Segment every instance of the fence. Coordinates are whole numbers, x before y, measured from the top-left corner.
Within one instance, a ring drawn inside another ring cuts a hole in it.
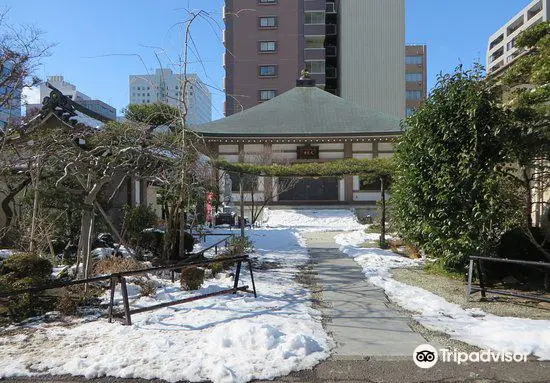
[[[113,313],[114,305],[114,295],[117,283],[120,283],[124,310],[123,315],[125,319],[124,324],[131,325],[131,315],[156,309],[207,298],[219,295],[230,294],[235,294],[239,291],[250,293],[256,298],[257,294],[254,279],[252,265],[248,255],[238,255],[240,256],[224,257],[213,259],[197,261],[187,261],[169,265],[116,273],[90,278],[64,282],[54,282],[44,286],[40,286],[4,292],[0,292],[0,297],[7,297],[19,295],[27,293],[35,293],[43,291],[77,285],[106,281],[110,281],[110,298],[108,310],[108,314],[109,322],[112,322],[113,317],[118,315]],[[179,269],[183,270],[189,268],[209,265],[217,262],[232,263],[237,263],[234,279],[234,283],[233,288],[221,290],[222,291],[199,295],[175,301],[165,302],[151,306],[134,309],[130,309],[127,288],[126,277],[167,270],[172,271],[172,281],[174,270]],[[238,286],[243,261],[248,265],[253,290],[249,290],[249,286]],[[217,246],[224,241],[227,243],[231,235],[196,253],[187,254],[191,257],[203,255],[205,251],[215,247],[217,252]]]
[[[493,258],[477,256],[471,256],[469,264],[468,283],[466,299],[469,301],[472,294],[476,292],[481,292],[481,296],[485,298],[487,293],[497,294],[537,300],[546,302],[550,302],[550,299],[526,294],[521,294],[508,291],[489,289],[485,287],[485,283],[481,266],[481,262],[491,262],[517,264],[534,267],[541,267],[549,270],[545,273],[545,286],[546,290],[550,284],[550,263],[546,262],[539,262],[516,260],[501,258]],[[472,286],[473,280],[474,264],[475,266],[479,281],[479,287]]]

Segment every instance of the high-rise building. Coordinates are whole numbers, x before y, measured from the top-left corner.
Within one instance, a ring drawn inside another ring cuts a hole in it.
[[[427,45],[407,45],[405,48],[405,71],[406,93],[406,104],[405,115],[408,116],[413,115],[415,108],[416,110],[427,97]]]
[[[181,99],[183,90],[182,79],[179,74],[175,74],[169,69],[156,69],[155,74],[147,75],[129,75],[129,86],[130,104],[144,104],[161,102],[178,108],[182,107]],[[212,109],[211,94],[208,88],[196,74],[187,74],[187,87],[185,100],[187,105],[187,124],[192,125],[200,124],[212,121]]]
[[[47,82],[57,89],[63,94],[75,102],[93,111],[110,120],[116,120],[116,109],[113,107],[102,101],[97,99],[93,99],[87,95],[77,90],[76,86],[64,80],[64,76],[57,75],[47,77]],[[42,102],[44,98],[50,95],[51,90],[45,82],[39,85],[40,97],[40,101]],[[33,110],[40,109],[41,104],[29,104],[25,109],[28,116]]]
[[[225,112],[226,117],[256,105],[292,88],[302,69],[307,69],[319,87],[363,106],[401,117],[405,110],[404,29],[405,0],[298,0],[286,2],[275,0],[226,0],[224,11],[225,30],[224,39],[226,50],[224,61],[226,76],[224,85],[226,93]]]
[[[4,129],[9,124],[17,124],[21,118],[21,86],[12,86],[8,85],[4,87],[0,87],[0,99],[3,105],[0,105],[0,131]],[[8,79],[13,64],[9,61],[4,61],[0,78]]]
[[[377,110],[393,116],[403,117],[405,110],[405,4],[405,0],[346,0],[340,2],[339,35],[339,60],[340,96],[359,105]]]
[[[523,9],[500,28],[489,38],[486,59],[486,66],[488,75],[502,70],[510,64],[522,51],[515,47],[515,40],[521,32],[536,24],[550,20],[550,0],[533,0],[530,4]]]

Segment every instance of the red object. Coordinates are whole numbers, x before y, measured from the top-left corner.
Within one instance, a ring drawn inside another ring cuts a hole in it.
[[[206,198],[206,202],[205,206],[206,210],[206,222],[208,222],[212,223],[213,221],[213,207],[212,203],[214,198],[214,194],[212,192],[208,192]]]

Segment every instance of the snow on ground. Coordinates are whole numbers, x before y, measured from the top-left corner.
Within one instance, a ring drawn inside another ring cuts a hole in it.
[[[340,234],[335,237],[337,243],[341,245],[341,250],[353,258],[361,266],[368,280],[375,285],[383,289],[392,301],[404,308],[415,313],[414,318],[426,328],[447,333],[453,338],[483,348],[489,348],[499,351],[506,351],[533,354],[541,360],[550,360],[550,321],[507,317],[501,317],[486,313],[479,309],[463,309],[458,305],[448,302],[439,296],[417,287],[401,283],[391,278],[391,268],[420,265],[422,261],[408,259],[394,254],[390,251],[378,249],[357,247],[368,239],[370,235],[358,232]]]
[[[8,258],[12,255],[17,252],[16,250],[8,249],[0,249],[0,261]]]
[[[301,231],[344,231],[357,230],[364,227],[357,220],[353,211],[348,209],[293,210],[272,210],[266,208],[264,214],[264,225],[268,227],[292,227]]]
[[[256,286],[259,294],[257,300],[250,294],[226,295],[174,306],[132,316],[133,325],[110,324],[104,319],[90,321],[74,320],[66,324],[41,322],[27,325],[27,331],[16,331],[17,335],[0,329],[0,378],[12,376],[33,376],[43,374],[61,374],[82,375],[88,378],[107,376],[126,378],[159,378],[171,381],[183,380],[200,381],[208,379],[217,382],[242,382],[254,379],[270,379],[296,370],[310,368],[329,355],[329,348],[319,312],[311,308],[309,291],[296,283],[293,278],[298,270],[308,259],[307,251],[301,246],[295,233],[287,229],[263,229],[246,232],[255,243],[255,255],[257,264],[278,264],[278,268],[266,268],[255,271]],[[180,291],[179,285],[152,277],[160,286],[155,297],[138,297],[138,286],[130,282],[131,307],[139,307],[189,296],[193,293]],[[205,281],[199,293],[206,293],[233,286],[232,277],[225,275]],[[241,276],[243,282],[250,285],[250,279],[246,267]],[[120,302],[120,292],[114,297]]]

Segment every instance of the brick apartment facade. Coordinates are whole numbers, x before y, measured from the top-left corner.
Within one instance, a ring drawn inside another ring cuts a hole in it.
[[[427,97],[427,45],[407,45],[405,48],[405,68],[406,90],[406,116],[411,115],[421,104]]]

